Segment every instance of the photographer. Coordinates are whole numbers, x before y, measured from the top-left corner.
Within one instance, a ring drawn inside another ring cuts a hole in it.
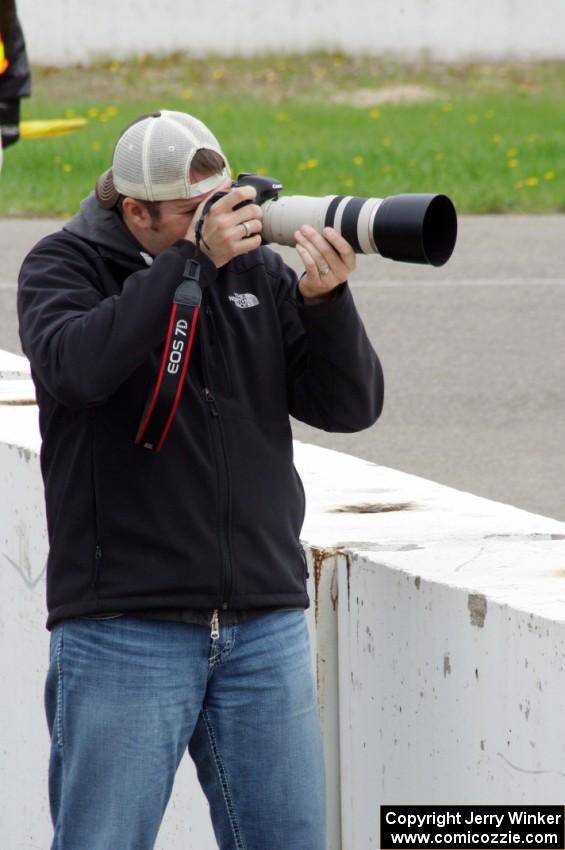
[[[19,139],[20,105],[21,98],[29,96],[31,89],[31,77],[23,33],[18,19],[14,0],[3,0],[0,10],[0,125],[1,149],[13,144]]]
[[[51,631],[51,661],[45,693],[51,738],[50,793],[56,850],[148,850],[153,847],[183,752],[188,748],[209,803],[218,846],[224,850],[326,850],[322,746],[304,610],[308,605],[306,564],[299,537],[304,515],[304,493],[293,463],[289,414],[328,431],[353,431],[369,427],[382,411],[382,368],[365,332],[346,281],[356,262],[350,246],[335,231],[304,228],[295,235],[305,271],[299,282],[277,254],[261,245],[261,210],[251,186],[231,187],[227,161],[215,137],[200,121],[182,113],[165,111],[138,119],[121,133],[111,167],[65,228],[43,239],[24,260],[19,281],[20,334],[37,390],[50,547],[47,571],[48,627]]]

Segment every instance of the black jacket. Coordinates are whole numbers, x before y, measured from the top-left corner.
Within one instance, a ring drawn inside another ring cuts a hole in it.
[[[30,95],[31,89],[31,77],[24,37],[16,12],[14,3],[3,0],[2,4],[3,8],[0,12],[0,33],[4,41],[6,58],[9,62],[8,69],[0,77],[0,101],[16,100]]]
[[[61,618],[89,613],[168,608],[244,609],[292,605],[307,607],[306,570],[299,537],[304,515],[304,492],[294,465],[289,415],[328,431],[354,431],[370,426],[381,412],[383,391],[382,370],[345,284],[335,301],[314,307],[298,304],[296,277],[276,253],[265,247],[232,261],[219,271],[191,242],[181,240],[146,266],[138,245],[114,211],[102,211],[90,195],[79,213],[64,229],[43,239],[26,258],[21,269],[18,300],[22,347],[30,361],[37,391],[42,439],[41,464],[44,478],[50,548],[47,571],[48,627]],[[180,405],[162,451],[157,454],[133,443],[143,409],[157,371],[175,289],[180,284],[187,257],[201,262],[202,312]],[[206,401],[206,387],[216,400],[214,406]]]

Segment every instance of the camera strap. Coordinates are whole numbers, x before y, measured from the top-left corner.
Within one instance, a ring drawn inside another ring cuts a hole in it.
[[[187,260],[183,274],[183,281],[175,292],[165,344],[156,383],[147,400],[135,440],[136,444],[157,452],[161,450],[175,415],[180,399],[196,330],[202,295],[199,283],[200,273],[200,264],[194,260]]]

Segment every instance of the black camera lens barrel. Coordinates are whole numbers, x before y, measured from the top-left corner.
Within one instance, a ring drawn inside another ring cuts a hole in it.
[[[457,217],[454,205],[446,195],[438,194],[402,194],[385,198],[377,208],[372,227],[372,233],[378,253],[385,257],[416,263],[427,263],[437,267],[445,264],[452,254],[457,239]]]
[[[320,232],[324,226],[331,226],[340,232],[357,253],[378,253],[393,260],[442,266],[453,253],[457,235],[457,215],[453,204],[447,196],[439,194],[414,194],[410,193],[380,198],[366,198],[351,196],[310,197],[306,196],[283,196],[263,203],[263,235],[266,241],[287,245],[294,245],[294,231],[307,222]]]

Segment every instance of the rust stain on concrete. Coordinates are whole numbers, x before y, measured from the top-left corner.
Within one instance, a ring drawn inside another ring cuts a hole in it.
[[[390,512],[412,510],[416,508],[416,504],[409,502],[401,503],[363,503],[356,505],[345,505],[334,508],[329,512],[342,513],[385,513]]]
[[[311,551],[313,560],[315,595],[315,619],[318,620],[319,594],[320,583],[325,563],[329,559],[333,559],[336,555],[341,554],[341,550],[337,548],[319,548],[311,547]]]
[[[451,674],[451,665],[449,653],[445,653],[443,659],[443,670],[444,678]]]
[[[468,599],[468,607],[470,614],[471,625],[481,628],[484,627],[487,611],[487,598],[482,594],[469,594]]]

